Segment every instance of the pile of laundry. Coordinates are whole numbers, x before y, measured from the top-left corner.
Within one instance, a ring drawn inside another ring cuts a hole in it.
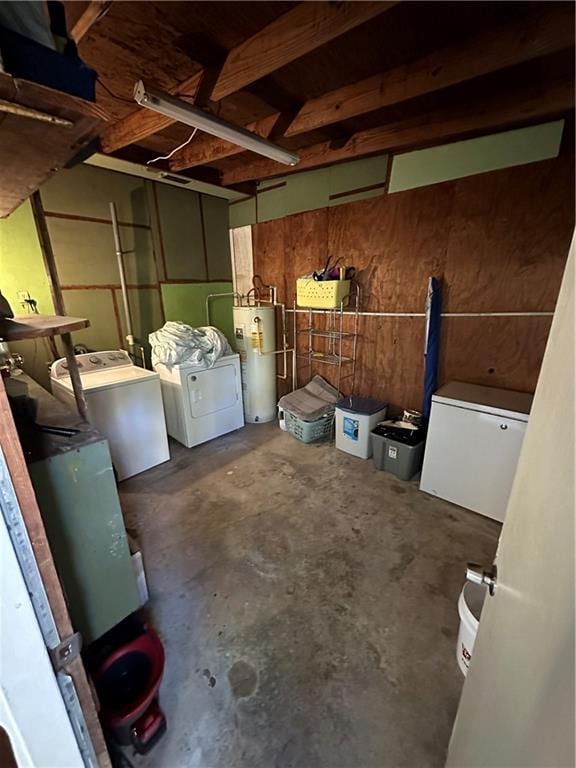
[[[148,338],[152,349],[151,354],[152,364],[162,363],[169,367],[186,362],[213,367],[217,360],[224,356],[234,354],[224,334],[216,328],[211,326],[195,328],[181,322],[169,321],[159,330],[150,334]]]

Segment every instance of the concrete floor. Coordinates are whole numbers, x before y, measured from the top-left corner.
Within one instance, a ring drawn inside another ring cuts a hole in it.
[[[151,599],[148,611],[166,646],[166,670],[160,699],[168,720],[168,734],[138,765],[154,768],[363,768],[442,766],[463,681],[456,664],[457,602],[467,560],[490,563],[497,544],[499,524],[419,492],[417,482],[405,483],[325,444],[303,445],[273,425],[253,425],[193,450],[171,443],[172,461],[120,485],[128,527],[134,529],[142,546]]]

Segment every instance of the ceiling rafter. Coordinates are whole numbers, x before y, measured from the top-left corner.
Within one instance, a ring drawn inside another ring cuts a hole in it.
[[[212,89],[211,98],[218,100],[248,85],[397,5],[396,1],[381,0],[372,2],[314,3],[300,3],[229,52]],[[108,128],[101,136],[102,149],[106,153],[110,153],[162,130],[175,122],[170,118],[138,109]],[[170,90],[173,95],[195,94],[203,78],[202,70]]]
[[[112,4],[112,0],[91,0],[86,8],[74,24],[69,34],[76,44],[80,42],[96,22],[106,14]]]
[[[413,98],[568,48],[574,43],[570,8],[545,8],[522,22],[511,23],[481,33],[474,38],[434,52],[415,61],[363,81],[336,90],[307,102],[286,131],[287,136],[297,135],[334,122],[343,120]]]
[[[376,2],[302,3],[232,50],[228,55],[210,98],[217,101],[244,87],[247,83],[255,81],[314,50],[398,4],[384,0],[376,0]]]
[[[437,51],[383,73],[337,89],[306,102],[287,126],[284,135],[293,136],[334,124],[340,121],[402,102],[570,47],[574,41],[569,10],[556,7],[533,14],[527,19],[485,31],[466,41]],[[203,137],[202,141],[189,145],[172,158],[170,167],[175,171],[213,162],[243,152],[244,148],[210,137]],[[244,126],[264,136],[271,120],[267,119]]]
[[[258,159],[224,171],[222,180],[225,186],[287,174],[382,152],[418,147],[471,134],[514,127],[535,120],[550,118],[562,115],[574,108],[574,87],[570,80],[547,87],[531,88],[498,93],[468,105],[440,109],[422,116],[399,121],[357,133],[342,147],[337,149],[332,148],[330,142],[319,143],[300,151],[301,162],[293,168],[285,168],[267,159]]]

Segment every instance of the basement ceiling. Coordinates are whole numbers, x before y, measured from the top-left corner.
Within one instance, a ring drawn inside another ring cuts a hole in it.
[[[568,115],[573,108],[574,9],[572,3],[383,2],[379,3],[195,2],[66,2],[67,23],[77,38],[80,57],[98,73],[97,101],[113,118],[100,135],[102,150],[108,155],[141,163],[169,152],[188,138],[192,129],[180,124],[143,129],[143,117],[151,114],[137,107],[131,98],[134,84],[138,79],[182,97],[234,123],[254,129],[284,147],[305,151],[307,168],[388,150],[409,148],[428,144],[427,121],[450,121],[446,129],[435,134],[458,137]],[[191,144],[157,167],[211,183],[231,186],[285,173],[287,167],[198,133]],[[467,115],[484,114],[478,125]],[[365,133],[383,128],[375,137]]]

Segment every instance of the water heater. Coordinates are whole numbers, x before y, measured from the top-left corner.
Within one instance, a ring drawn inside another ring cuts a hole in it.
[[[277,408],[276,375],[276,359],[275,310],[273,306],[235,306],[233,310],[236,348],[240,355],[245,421],[249,423],[268,422],[275,419]]]

